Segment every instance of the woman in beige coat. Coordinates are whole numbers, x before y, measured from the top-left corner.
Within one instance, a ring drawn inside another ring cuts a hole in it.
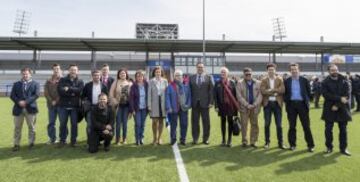
[[[149,81],[148,96],[148,102],[147,102],[150,115],[153,121],[152,123],[153,135],[153,142],[154,146],[156,144],[160,145],[161,144],[161,140],[160,140],[163,128],[163,121],[166,116],[165,103],[165,91],[168,85],[168,81],[162,77],[163,75],[163,71],[161,67],[156,67],[153,71],[152,76],[153,78]]]
[[[113,108],[115,108],[116,113],[115,132],[115,143],[117,144],[121,143],[126,144],[127,132],[127,125],[129,114],[129,100],[130,86],[131,88],[133,82],[129,81],[129,77],[126,69],[119,69],[117,74],[117,78],[113,83],[110,89],[109,93],[110,99],[110,103]],[[120,139],[120,131],[122,125],[122,139]]]

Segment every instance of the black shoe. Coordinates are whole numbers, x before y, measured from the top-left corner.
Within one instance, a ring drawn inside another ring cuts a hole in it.
[[[57,146],[59,148],[61,148],[65,146],[67,144],[64,142],[59,142]]]
[[[209,141],[203,141],[202,143],[206,145],[209,145]]]
[[[30,143],[28,147],[30,151],[32,149],[34,148],[34,143],[31,143],[31,145]]]
[[[139,146],[140,144],[140,142],[138,141],[136,141],[135,145]]]
[[[348,156],[351,156],[351,154],[346,148],[345,150],[341,150],[341,154]]]
[[[18,145],[14,145],[14,147],[12,149],[13,152],[19,151],[20,150],[20,146]]]
[[[314,147],[309,147],[308,150],[308,152],[313,153],[315,151]]]
[[[296,146],[290,146],[289,150],[290,149],[292,151],[294,151],[296,148]]]
[[[325,152],[323,153],[329,154],[333,152],[333,149],[331,148],[327,148]]]
[[[279,147],[278,148],[283,150],[287,149],[285,145],[281,144],[277,146]]]
[[[254,144],[249,145],[254,148],[259,148]]]
[[[106,146],[105,148],[104,146],[104,151],[106,152],[110,151],[110,146]]]
[[[185,141],[180,141],[180,145],[186,146],[186,145]]]
[[[171,145],[172,145],[176,144],[176,140],[172,140],[170,144]]]
[[[139,141],[140,145],[143,145],[143,143],[144,145],[143,140],[141,140]]]
[[[230,148],[232,147],[232,144],[231,143],[227,143],[227,145],[226,146]]]

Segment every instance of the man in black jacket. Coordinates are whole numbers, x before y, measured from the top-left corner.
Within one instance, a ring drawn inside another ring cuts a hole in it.
[[[70,117],[71,123],[71,147],[75,147],[77,135],[77,128],[78,116],[80,104],[80,96],[84,86],[84,84],[82,80],[78,78],[78,65],[71,64],[68,70],[69,74],[65,77],[61,78],[58,85],[58,92],[60,97],[59,102],[59,109],[60,131],[60,138],[59,147],[64,146],[68,133],[67,125],[68,117]]]
[[[110,150],[110,147],[111,141],[113,137],[113,128],[112,128],[114,121],[114,114],[111,108],[112,107],[108,105],[108,98],[106,94],[103,93],[98,96],[99,100],[98,104],[94,107],[92,108],[93,112],[91,112],[91,118],[92,126],[89,137],[89,147],[88,149],[90,153],[94,153],[98,151],[98,145],[101,140],[104,140],[104,149],[106,152]]]
[[[323,109],[322,118],[325,122],[325,126],[326,146],[327,148],[326,153],[331,153],[333,149],[332,140],[333,142],[333,130],[334,122],[338,122],[340,132],[339,134],[340,146],[340,150],[342,154],[349,156],[351,155],[347,148],[347,133],[346,129],[348,121],[352,121],[350,110],[349,99],[350,97],[349,84],[343,75],[338,74],[338,68],[334,63],[328,66],[329,75],[322,83],[322,92],[325,100]]]
[[[92,81],[87,83],[85,86],[81,95],[82,100],[84,109],[85,118],[87,123],[87,127],[86,130],[88,138],[89,138],[90,131],[91,127],[91,109],[97,105],[98,103],[98,98],[101,93],[105,93],[106,95],[108,94],[108,90],[106,86],[102,83],[100,81],[100,75],[101,75],[99,70],[95,70],[93,71],[92,72]]]
[[[290,150],[295,150],[296,146],[296,124],[297,116],[299,116],[304,132],[305,139],[307,143],[308,151],[313,153],[314,149],[314,142],[310,127],[309,111],[310,105],[309,107],[310,93],[310,86],[309,81],[305,78],[299,75],[299,65],[295,63],[291,63],[289,67],[290,67],[291,77],[287,78],[284,82],[285,88],[284,100],[286,104],[287,118],[288,116],[289,124],[288,138],[290,146]]]

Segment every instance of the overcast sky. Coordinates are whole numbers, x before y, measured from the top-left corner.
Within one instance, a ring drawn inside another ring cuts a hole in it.
[[[115,38],[135,38],[135,23],[175,23],[179,25],[180,39],[202,39],[202,0],[0,0],[0,36],[18,36],[12,32],[17,8],[31,12],[31,22],[28,36],[32,36],[34,30],[38,31],[39,36],[52,37],[90,37],[93,30],[96,37]],[[360,42],[360,17],[359,8],[360,2],[355,0],[301,0],[296,1],[290,0],[206,0],[206,39],[222,39],[222,34],[226,34],[226,40],[271,40],[273,32],[272,25],[272,19],[276,17],[284,17],[287,34],[286,41],[319,41],[322,34],[327,42]]]

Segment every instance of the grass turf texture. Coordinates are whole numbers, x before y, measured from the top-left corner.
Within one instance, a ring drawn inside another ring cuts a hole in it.
[[[20,152],[12,152],[13,118],[11,114],[12,104],[9,98],[0,98],[0,181],[137,181],[179,181],[176,165],[171,148],[168,144],[169,138],[168,130],[164,130],[163,137],[164,144],[160,146],[150,146],[152,140],[151,121],[147,118],[145,136],[145,145],[140,147],[134,146],[134,119],[129,120],[128,129],[128,144],[120,146],[111,145],[111,152],[105,153],[101,148],[98,154],[89,154],[85,147],[85,121],[79,125],[79,147],[73,148],[67,146],[61,149],[45,144],[47,140],[47,111],[44,97],[37,100],[41,111],[38,115],[36,126],[37,135],[35,148],[29,151],[27,147],[27,126],[24,122]],[[297,125],[297,149],[293,151],[277,149],[276,131],[274,122],[272,120],[271,131],[271,145],[269,150],[262,149],[264,142],[264,127],[263,114],[259,114],[259,123],[260,133],[258,145],[259,149],[241,148],[241,137],[233,137],[233,148],[220,147],[221,138],[220,125],[220,120],[215,112],[211,110],[211,130],[210,145],[191,145],[191,125],[188,129],[187,146],[180,146],[181,152],[190,181],[356,181],[360,176],[360,148],[359,121],[360,114],[354,113],[352,122],[348,125],[348,135],[349,149],[354,156],[346,157],[338,153],[338,129],[336,124],[334,128],[334,152],[328,155],[322,154],[325,149],[324,142],[324,123],[320,119],[322,109],[311,108],[311,127],[316,145],[314,153],[307,153],[300,121]],[[285,113],[283,110],[283,130],[284,140],[287,145],[287,133],[288,125]],[[57,136],[59,124],[57,120]]]

